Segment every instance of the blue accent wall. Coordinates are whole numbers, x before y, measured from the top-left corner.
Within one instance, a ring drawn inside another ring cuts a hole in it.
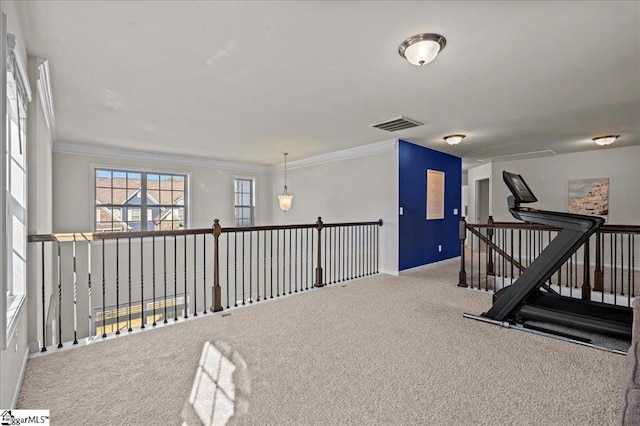
[[[461,201],[462,171],[461,158],[400,140],[399,145],[399,207],[403,207],[403,214],[399,216],[399,271],[459,256],[460,252],[460,242],[458,238],[458,225],[461,215]],[[427,169],[445,172],[445,219],[426,220],[426,183]],[[438,251],[438,245],[442,245],[442,252]],[[454,209],[458,212],[455,216]]]

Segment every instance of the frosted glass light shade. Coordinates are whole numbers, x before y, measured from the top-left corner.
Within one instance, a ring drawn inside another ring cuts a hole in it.
[[[456,145],[460,143],[465,137],[465,135],[451,135],[449,136],[445,136],[444,139],[448,144],[452,145]]]
[[[609,135],[607,136],[597,137],[592,139],[595,143],[601,146],[604,146],[612,144],[619,136],[620,135]]]
[[[437,34],[419,34],[404,41],[399,48],[399,54],[407,59],[409,63],[419,66],[425,65],[433,61],[441,50],[446,46],[446,40],[444,37]]]
[[[408,47],[405,51],[405,57],[412,65],[426,65],[435,59],[440,50],[440,46],[437,42],[426,40],[414,44]]]
[[[286,194],[278,195],[279,205],[280,209],[285,212],[289,210],[291,208],[293,196],[285,193]]]

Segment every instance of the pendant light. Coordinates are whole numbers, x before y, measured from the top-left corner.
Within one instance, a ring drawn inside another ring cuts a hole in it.
[[[287,157],[288,153],[284,153],[285,162],[284,173],[285,171],[284,190],[283,194],[278,195],[279,206],[282,211],[286,212],[291,208],[293,196],[288,193],[287,188],[286,178],[287,174]]]

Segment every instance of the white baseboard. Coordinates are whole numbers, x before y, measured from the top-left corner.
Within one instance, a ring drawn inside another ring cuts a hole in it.
[[[423,265],[400,271],[399,275],[415,271],[422,270],[441,265],[454,262],[455,261],[460,262],[460,256],[456,256],[458,257],[455,257]]]
[[[382,269],[381,270],[380,268],[379,273],[384,274],[395,276],[399,276],[400,275],[398,271]]]
[[[11,408],[15,408],[17,404],[21,388],[23,382],[27,364],[28,360],[29,352],[28,348],[25,348],[25,352],[23,358],[22,364],[19,377],[15,391],[12,399]]]

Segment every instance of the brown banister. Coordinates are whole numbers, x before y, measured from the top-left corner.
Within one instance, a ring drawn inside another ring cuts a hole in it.
[[[488,247],[488,252],[487,273],[489,275],[495,275],[494,264],[493,259],[492,250],[494,231],[495,228],[491,227],[487,229],[487,234],[488,238],[491,243]],[[492,216],[488,216],[488,224],[493,226],[494,221]]]
[[[595,259],[594,282],[593,290],[601,292],[603,291],[602,274],[602,269],[601,246],[601,236],[600,232],[595,233],[596,242]]]
[[[221,234],[221,227],[219,221],[219,219],[215,219],[213,225],[214,247],[214,278],[213,295],[213,299],[214,303],[211,309],[214,312],[218,312],[223,310],[221,299],[221,289],[219,281],[219,238]]]
[[[493,243],[488,238],[472,227],[467,228],[471,233],[475,235],[489,247],[491,247],[495,252],[499,254],[509,262],[519,269],[521,273],[526,268],[504,251]],[[545,290],[551,294],[557,294],[557,292],[551,288],[546,284],[541,285]]]
[[[314,285],[316,287],[324,287],[323,278],[323,273],[321,265],[322,265],[322,246],[321,242],[323,223],[321,217],[318,217],[316,224],[317,229],[318,233],[317,246],[317,258],[316,279]]]
[[[551,286],[563,296],[577,297],[596,300],[606,303],[630,305],[635,295],[639,275],[635,254],[640,244],[640,225],[604,225],[595,233],[594,242],[587,241],[581,248],[582,252],[573,255],[544,285]],[[511,274],[494,256],[499,256],[514,267],[521,263],[526,267],[527,263],[539,253],[535,246],[537,241],[540,250],[553,239],[553,235],[561,229],[542,225],[516,222],[494,222],[484,224],[466,224],[466,229],[481,241],[476,251],[471,244],[471,256],[462,249],[467,261],[471,260],[471,279],[468,284],[473,288],[478,281],[474,277],[473,255],[479,261],[482,250],[488,254],[487,261],[477,265],[478,280],[482,272],[489,276],[491,271],[495,271],[494,280],[494,292],[516,278],[512,268]],[[467,271],[461,263],[460,273],[466,277]],[[595,255],[593,249],[589,244],[595,244]],[[592,280],[591,273],[592,268],[594,276]],[[493,234],[493,238],[487,238]]]
[[[459,222],[459,238],[461,242],[461,265],[459,274],[458,287],[468,287],[466,275],[465,264],[465,246],[466,234],[467,230],[466,229],[467,225],[464,215]]]
[[[178,321],[180,309],[184,314],[180,318],[189,318],[188,314],[218,312],[224,310],[222,298],[226,295],[226,308],[260,301],[334,283],[379,273],[379,238],[374,229],[383,225],[383,220],[360,222],[324,223],[319,217],[316,223],[223,228],[217,218],[210,228],[127,232],[84,232],[28,235],[28,242],[41,245],[42,259],[40,263],[42,301],[38,315],[42,316],[41,342],[43,351],[50,345],[97,335],[119,334],[157,325],[159,319]],[[56,249],[51,274],[46,274],[45,246]],[[92,308],[92,286],[95,299],[96,288],[102,295],[100,311]],[[76,264],[80,259],[87,264],[82,279],[76,280]],[[86,298],[89,312],[80,316],[76,299]],[[92,263],[100,262],[97,279],[92,276]],[[47,309],[47,289],[51,293]],[[73,321],[72,335],[67,325]],[[66,302],[72,293],[73,303]],[[314,239],[316,229],[318,238],[317,245]],[[82,323],[76,323],[75,318],[82,318]],[[208,249],[213,244],[213,256]],[[92,256],[92,248],[99,256]],[[72,279],[63,277],[73,273]],[[214,271],[207,275],[210,266]],[[53,320],[58,327],[50,326]]]
[[[583,300],[591,300],[590,270],[590,252],[589,239],[584,243],[583,256],[583,274],[582,297]]]

